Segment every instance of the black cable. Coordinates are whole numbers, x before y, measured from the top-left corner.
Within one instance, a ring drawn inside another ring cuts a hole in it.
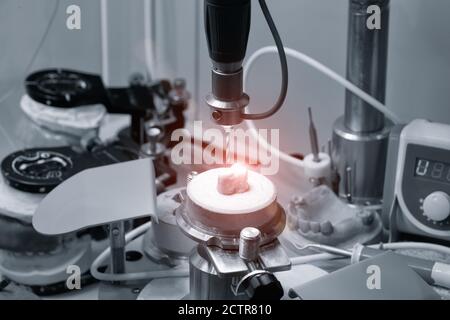
[[[259,120],[267,118],[279,111],[283,104],[286,98],[288,87],[288,67],[286,55],[283,44],[275,24],[265,1],[266,0],[258,0],[262,11],[273,36],[275,43],[277,47],[281,65],[282,77],[281,91],[277,101],[273,107],[269,110],[265,112],[256,114],[242,114],[242,119],[253,120]]]

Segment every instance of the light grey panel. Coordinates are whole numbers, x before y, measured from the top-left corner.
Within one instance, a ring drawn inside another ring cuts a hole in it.
[[[31,70],[49,67],[57,67],[61,66],[89,70],[99,71],[100,61],[100,40],[99,1],[85,0],[59,0],[42,0],[38,1],[26,0],[1,0],[0,5],[0,39],[1,43],[0,62],[0,88],[2,92],[11,87],[12,82],[22,81],[25,69],[38,45],[43,35],[56,4],[60,2],[54,22]],[[74,31],[66,29],[66,8],[72,4],[78,4],[82,10],[82,29]]]
[[[416,118],[423,118],[446,123],[450,123],[450,92],[449,88],[450,78],[450,26],[449,22],[450,0],[392,0],[391,18],[392,22],[389,57],[388,79],[388,103],[403,119],[408,120]]]
[[[191,118],[195,118],[195,111],[199,97],[199,78],[201,74],[198,69],[201,58],[200,54],[207,48],[199,46],[200,37],[203,37],[203,32],[200,32],[200,25],[204,26],[201,21],[203,18],[203,1],[197,0],[153,0],[155,12],[155,35],[154,39],[156,76],[162,78],[167,78],[172,79],[176,77],[182,77],[187,79],[187,88],[192,93],[193,99],[191,103],[190,114]]]

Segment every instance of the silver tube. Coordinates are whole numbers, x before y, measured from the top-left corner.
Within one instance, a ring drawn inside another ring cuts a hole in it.
[[[342,117],[335,122],[333,130],[333,158],[339,177],[339,195],[348,200],[348,191],[351,191],[351,201],[355,204],[378,204],[383,195],[384,178],[385,172],[388,141],[389,133],[391,128],[388,124],[381,132],[367,133],[356,133],[345,127],[344,118]],[[352,175],[348,175],[347,171],[350,166]]]
[[[345,115],[335,122],[333,132],[333,159],[340,179],[339,186],[339,193],[341,197],[348,198],[346,186],[352,185],[351,199],[354,204],[376,204],[382,199],[386,158],[389,132],[391,128],[391,123],[385,120],[384,115],[348,91],[346,95]],[[385,102],[389,22],[389,16],[390,0],[349,0],[349,7],[348,46],[347,61],[347,79],[382,102]],[[375,12],[368,10],[371,5],[376,5],[380,9],[381,29],[371,30],[368,25],[368,20]],[[351,168],[351,175],[347,175],[346,169]]]
[[[387,60],[389,25],[389,18],[390,0],[350,0],[348,34],[347,71],[347,79],[382,102],[385,102]],[[353,132],[362,133],[370,133],[380,131],[384,128],[385,122],[385,118],[383,114],[350,92],[346,91],[345,126]],[[367,21],[372,14],[367,12],[368,7],[375,4],[381,8],[381,29],[377,30],[370,30],[367,25]]]

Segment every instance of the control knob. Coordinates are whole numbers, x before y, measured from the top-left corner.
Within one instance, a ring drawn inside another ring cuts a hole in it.
[[[450,215],[450,196],[443,192],[438,191],[430,194],[425,199],[423,203],[423,208],[425,216],[434,221],[438,222],[446,220]]]

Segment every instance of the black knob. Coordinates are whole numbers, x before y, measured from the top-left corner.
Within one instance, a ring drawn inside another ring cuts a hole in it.
[[[279,300],[284,296],[284,291],[281,284],[278,280],[273,274],[269,273],[260,273],[248,278],[245,284],[245,290],[250,300]]]

